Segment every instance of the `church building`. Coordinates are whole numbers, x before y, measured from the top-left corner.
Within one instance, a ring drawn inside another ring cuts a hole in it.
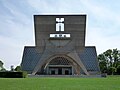
[[[23,70],[28,72],[28,74],[37,75],[96,75],[100,74],[99,64],[98,63],[96,50],[95,46],[85,46],[85,42],[86,24],[86,15],[34,15],[34,19],[35,37],[35,46],[25,46],[24,49],[21,65],[22,69]]]

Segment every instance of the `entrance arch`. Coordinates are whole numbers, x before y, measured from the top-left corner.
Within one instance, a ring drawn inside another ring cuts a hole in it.
[[[76,63],[78,62],[74,62],[76,61],[71,58],[71,57],[64,55],[57,55],[53,56],[46,60],[46,62],[42,65],[41,69],[38,70],[37,74],[38,74],[41,73],[39,74],[53,75],[69,75],[80,74],[80,66]]]
[[[47,74],[52,75],[72,75],[73,71],[72,73],[73,69],[72,71],[73,65],[72,67],[72,62],[67,59],[63,57],[57,57],[53,59],[52,59],[49,63],[47,67]]]

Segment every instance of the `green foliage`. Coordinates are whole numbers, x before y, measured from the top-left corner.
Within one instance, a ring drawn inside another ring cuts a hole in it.
[[[101,71],[101,72],[106,73],[107,71],[107,62],[108,64],[107,60],[106,60],[104,55],[103,54],[99,54],[101,55],[98,55],[99,64]]]
[[[3,63],[0,59],[0,66],[4,65],[3,64]]]
[[[23,78],[26,78],[28,76],[26,71],[22,71],[21,66],[17,66],[15,69],[15,71],[20,72],[24,73],[23,74]]]
[[[113,67],[109,67],[108,70],[108,72],[106,72],[110,75],[111,73],[112,75],[115,74],[116,70],[117,72],[117,68]]]
[[[5,67],[4,69],[3,67],[0,71],[6,71]]]
[[[27,73],[25,72],[11,72],[5,71],[7,72],[0,72],[0,77],[7,78],[23,78],[27,77]]]
[[[23,73],[23,78],[27,78],[28,76],[27,72],[26,71],[22,71]]]
[[[15,69],[15,71],[19,71],[17,72],[22,71],[21,68],[21,66],[17,66]]]
[[[6,71],[6,70],[3,66],[4,63],[0,60],[0,71]]]
[[[118,71],[118,67],[120,64],[120,54],[119,50],[115,49],[111,50],[113,49],[110,49],[106,51],[101,54],[98,55],[98,57],[100,69],[102,73],[113,74],[120,74],[119,69]]]
[[[117,72],[120,76],[120,65],[118,65],[117,68]]]
[[[24,73],[20,72],[0,72],[0,77],[7,78],[22,78],[24,76],[22,74]]]

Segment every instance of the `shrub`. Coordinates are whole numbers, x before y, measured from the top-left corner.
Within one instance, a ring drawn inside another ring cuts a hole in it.
[[[23,78],[27,77],[27,73],[25,72],[0,72],[0,77],[5,78]]]
[[[29,77],[28,76],[26,71],[22,71],[23,76],[22,74],[23,78]]]

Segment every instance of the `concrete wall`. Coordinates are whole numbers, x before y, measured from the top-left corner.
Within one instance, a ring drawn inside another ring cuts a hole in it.
[[[48,44],[47,43],[49,43],[50,35],[51,34],[57,34],[55,33],[60,34],[58,33],[63,34],[70,34],[71,36],[70,40],[73,42],[71,46],[74,46],[78,52],[82,51],[84,49],[85,45],[85,37],[86,21],[86,15],[35,15],[34,17],[35,36],[36,47],[38,47],[40,52],[42,53],[44,48],[46,47],[43,47],[47,44],[47,48],[49,46],[51,49],[52,47]],[[59,32],[58,30],[56,33],[56,18],[64,18],[64,31]],[[63,38],[62,40],[64,40]]]

